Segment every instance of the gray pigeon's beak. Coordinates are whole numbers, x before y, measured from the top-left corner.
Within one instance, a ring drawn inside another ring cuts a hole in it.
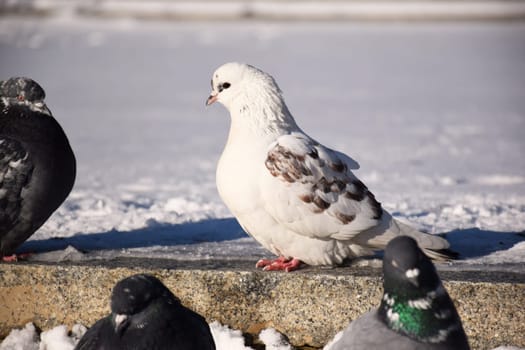
[[[206,102],[206,106],[208,106],[212,104],[217,101],[218,97],[218,94],[216,92],[212,92],[208,98]]]
[[[37,109],[40,112],[51,116],[52,115],[51,112],[45,103],[41,102],[38,102],[34,103],[34,105]]]
[[[48,105],[44,105],[44,107],[43,107],[45,112],[49,115],[51,115],[51,112],[47,106]]]
[[[127,326],[127,322],[126,321],[128,318],[128,316],[123,314],[117,314],[114,319],[115,325],[115,332],[120,335]]]

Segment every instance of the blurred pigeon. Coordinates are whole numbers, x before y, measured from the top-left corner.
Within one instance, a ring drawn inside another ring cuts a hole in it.
[[[95,323],[84,335],[74,349],[79,350],[103,350],[107,349],[132,350],[215,350],[215,344],[208,325],[206,321],[202,316],[183,306],[180,302],[163,283],[153,276],[145,274],[139,274],[124,279],[118,282],[113,289],[111,300],[111,314]]]
[[[390,349],[419,350],[466,350],[470,348],[459,317],[453,303],[441,282],[433,264],[418,247],[416,241],[406,236],[400,236],[391,240],[386,248],[383,262],[384,284],[384,293],[379,309],[369,312],[351,323],[343,333],[342,338],[332,346],[329,350],[359,350]]]
[[[217,185],[220,196],[245,230],[270,251],[279,256],[276,260],[261,259],[256,265],[267,270],[283,270],[290,271],[298,268],[302,262],[312,265],[333,265],[342,263],[344,259],[373,254],[374,250],[383,249],[392,238],[401,235],[413,236],[428,255],[435,259],[448,259],[451,255],[448,242],[440,237],[422,233],[393,219],[382,207],[365,185],[352,173],[351,169],[359,169],[358,163],[343,153],[325,147],[304,133],[296,123],[285,103],[278,85],[270,75],[252,66],[238,63],[226,63],[213,73],[211,94],[205,104],[209,105],[218,101],[229,110],[231,117],[231,126],[228,140],[217,167]]]
[[[38,229],[61,204],[69,194],[73,186],[76,174],[76,161],[68,140],[62,128],[54,118],[44,102],[45,92],[39,84],[28,78],[12,78],[5,81],[0,81],[0,252],[0,256],[7,260],[9,255]]]

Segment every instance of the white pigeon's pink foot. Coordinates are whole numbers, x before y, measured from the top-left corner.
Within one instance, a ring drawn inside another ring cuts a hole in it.
[[[14,262],[26,260],[32,253],[22,253],[20,254],[13,254],[9,256],[4,256],[0,259],[4,262]]]
[[[256,264],[256,268],[263,268],[264,271],[278,271],[283,270],[289,272],[299,269],[302,263],[299,259],[295,258],[290,259],[283,257],[285,256],[281,256],[275,260],[267,259],[263,259],[259,260]]]

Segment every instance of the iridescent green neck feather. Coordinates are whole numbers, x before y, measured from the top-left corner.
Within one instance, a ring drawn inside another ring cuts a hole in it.
[[[421,342],[430,343],[437,343],[445,341],[452,332],[461,328],[459,318],[451,301],[446,291],[439,282],[435,289],[427,291],[416,289],[398,288],[385,286],[385,292],[379,310],[379,316],[388,327],[395,331],[406,335]]]

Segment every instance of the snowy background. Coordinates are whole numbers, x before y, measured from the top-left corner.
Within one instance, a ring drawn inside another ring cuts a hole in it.
[[[211,74],[217,66],[232,60],[248,62],[273,74],[284,91],[289,107],[303,129],[324,144],[348,153],[362,165],[357,174],[391,213],[430,233],[444,233],[464,258],[460,263],[525,263],[525,59],[525,24],[510,22],[488,23],[399,23],[170,22],[121,20],[101,21],[71,18],[31,19],[5,17],[0,20],[0,77],[27,75],[39,81],[47,92],[48,105],[67,133],[78,158],[78,174],[75,187],[67,201],[20,250],[38,252],[59,251],[70,245],[87,254],[75,254],[75,259],[127,256],[150,256],[178,259],[236,258],[253,261],[268,254],[244,234],[218,196],[215,186],[215,167],[228,133],[229,117],[222,105],[205,106]],[[34,259],[61,259],[66,255],[44,254]]]
[[[228,133],[229,117],[222,106],[203,107],[210,90],[210,74],[221,64],[232,60],[250,63],[273,74],[284,91],[289,107],[303,129],[324,144],[346,152],[362,164],[356,173],[390,212],[427,232],[444,233],[463,258],[453,266],[524,270],[525,247],[525,23],[394,23],[172,22],[120,20],[102,21],[64,17],[48,19],[1,17],[0,22],[0,78],[21,75],[35,78],[46,89],[48,105],[67,133],[77,156],[78,172],[75,188],[65,203],[20,250],[36,252],[34,260],[95,259],[135,256],[190,260],[209,259],[242,259],[254,262],[268,253],[244,234],[218,196],[215,186],[215,167]],[[40,335],[48,349],[71,349],[74,339],[67,335],[65,326]],[[38,350],[38,335],[30,325],[1,344],[1,350],[22,341]],[[214,336],[233,342],[241,335],[215,324]],[[246,349],[239,339],[237,348],[228,343],[222,349]],[[64,342],[62,347],[50,346],[51,342]],[[270,332],[268,343],[279,338]],[[72,255],[68,245],[79,250]]]

